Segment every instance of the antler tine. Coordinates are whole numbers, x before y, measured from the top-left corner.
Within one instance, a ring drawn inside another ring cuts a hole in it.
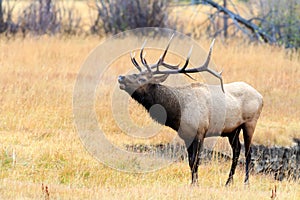
[[[186,73],[183,74],[185,75],[191,79],[195,81],[196,81],[196,79],[192,77],[192,76]]]
[[[156,68],[161,65],[162,66],[163,66],[169,69],[173,70],[177,70],[180,64],[175,65],[171,65],[167,63],[163,63],[165,62],[162,63],[159,65],[159,63],[157,63],[151,66],[151,70],[152,69]],[[160,69],[156,70],[156,71],[160,71],[158,70]]]
[[[172,70],[178,69],[178,68],[180,64],[175,65],[171,65],[166,63],[162,63],[162,67],[163,66],[169,69],[174,69]]]
[[[169,48],[172,40],[174,36],[174,35],[173,33],[169,41],[165,50],[160,59],[161,62],[163,62]]]
[[[203,65],[197,68],[184,70],[180,73],[192,73],[206,71],[210,73],[219,79],[221,83],[221,87],[223,92],[225,93],[223,85],[222,72],[222,71],[219,73],[213,70],[208,68],[209,63],[211,58],[212,50],[214,45],[215,39],[213,39],[212,43],[211,43],[209,52],[206,60]]]
[[[214,45],[215,39],[213,39],[212,44],[211,42],[210,48],[206,61],[203,66],[204,69],[206,67],[207,69],[211,58],[212,50]]]
[[[209,63],[211,58],[212,50],[214,43],[215,39],[214,39],[211,44],[210,47],[210,49],[207,57],[206,60],[202,66],[196,68],[184,70],[186,69],[184,68],[183,67],[181,71],[189,73],[192,73],[205,71],[209,71],[208,68]],[[216,73],[215,71],[214,73],[212,74],[216,76],[215,72]]]
[[[180,70],[181,71],[185,71],[186,67],[188,66],[191,55],[192,54],[193,46],[191,46],[191,47],[188,54],[187,58],[184,65]],[[186,73],[183,74],[194,80],[197,80],[194,78],[190,75]]]
[[[159,74],[173,74],[182,73],[189,77],[190,78],[194,79],[187,73],[194,73],[206,71],[210,73],[214,76],[218,78],[220,80],[222,91],[225,93],[223,85],[222,72],[219,73],[209,68],[208,67],[211,57],[213,47],[215,39],[211,43],[209,52],[205,62],[204,63],[204,64],[199,67],[190,69],[186,69],[189,63],[190,58],[192,51],[192,46],[188,54],[186,61],[184,65],[181,69],[177,70],[155,71],[157,72],[154,73]]]
[[[146,39],[142,46],[140,53],[140,57],[142,64],[146,67],[149,72],[152,72],[150,67],[148,65],[146,61],[144,56],[143,55],[144,48],[146,44],[147,40]]]
[[[135,67],[141,72],[142,70],[138,63],[137,62],[135,58],[135,53],[132,54],[132,52],[130,52],[131,60]]]
[[[218,73],[218,72],[215,71],[208,68],[205,68],[207,69],[202,71],[206,71],[210,73],[219,79],[221,84],[222,91],[225,93],[223,83],[222,75],[222,71]]]
[[[183,69],[183,72],[186,68],[188,66],[191,55],[192,54],[193,46],[191,46],[191,47],[188,54],[186,61],[184,65],[180,70],[182,71]]]
[[[173,33],[168,43],[164,52],[159,59],[157,63],[158,64],[156,64],[151,67],[152,69],[155,68],[156,68],[156,71],[159,71],[159,66],[163,66],[169,69],[178,69],[179,65],[180,64],[174,65],[172,65],[164,62],[164,60],[165,58],[171,43],[174,37],[174,35]]]

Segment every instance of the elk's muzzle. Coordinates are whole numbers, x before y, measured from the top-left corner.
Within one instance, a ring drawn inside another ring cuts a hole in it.
[[[119,86],[120,89],[124,90],[125,88],[125,76],[121,76],[121,74],[118,78]]]

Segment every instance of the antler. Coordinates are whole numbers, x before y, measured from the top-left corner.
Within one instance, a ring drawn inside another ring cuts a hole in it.
[[[164,58],[165,58],[169,48],[171,42],[173,38],[174,34],[173,34],[169,41],[167,46],[164,52],[161,56],[157,63],[150,66],[148,65],[144,55],[143,54],[144,49],[146,42],[146,40],[144,43],[141,49],[140,54],[140,58],[142,63],[147,70],[154,75],[157,74],[175,74],[182,73],[194,80],[196,80],[194,78],[189,75],[189,73],[196,73],[206,71],[208,72],[219,79],[221,84],[222,91],[225,93],[223,85],[222,72],[222,70],[220,73],[213,70],[209,68],[208,67],[211,57],[213,47],[215,39],[212,41],[208,55],[204,64],[198,67],[189,69],[186,69],[189,63],[190,58],[192,53],[193,46],[191,47],[187,57],[184,65],[179,70],[179,64],[177,65],[172,65],[164,62]],[[134,57],[135,55],[131,53],[131,60],[135,67],[141,72],[143,71]],[[172,70],[168,70],[160,71],[159,66],[163,66]],[[152,71],[155,67],[156,71]]]
[[[143,65],[149,72],[152,72],[151,68],[152,69],[157,68],[156,72],[157,71],[159,71],[159,66],[163,66],[169,69],[178,69],[179,65],[172,65],[164,62],[164,59],[166,55],[169,48],[171,42],[173,38],[174,34],[173,34],[170,39],[166,48],[164,52],[161,56],[157,63],[150,66],[148,65],[146,60],[145,57],[146,53],[144,56],[144,48],[147,41],[144,42],[141,48],[140,54],[140,58]],[[135,67],[141,72],[142,70],[135,58],[135,53],[132,53],[131,51],[131,60]]]

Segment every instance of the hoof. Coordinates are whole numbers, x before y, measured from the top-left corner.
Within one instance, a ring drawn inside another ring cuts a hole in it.
[[[228,179],[225,185],[227,187],[232,185],[233,183],[233,178],[228,178]]]
[[[191,185],[193,187],[198,187],[199,186],[198,182],[192,182]]]

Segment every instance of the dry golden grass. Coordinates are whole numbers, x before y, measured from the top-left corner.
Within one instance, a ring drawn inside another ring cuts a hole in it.
[[[44,196],[41,188],[42,182],[49,187],[50,198],[76,198],[81,199],[88,198],[92,199],[104,197],[111,199],[122,197],[126,199],[133,198],[173,198],[177,199],[198,197],[216,199],[224,198],[229,199],[242,197],[247,199],[258,198],[268,198],[271,194],[270,189],[278,185],[278,196],[282,199],[298,199],[300,191],[298,183],[290,182],[275,182],[271,177],[255,175],[251,177],[251,185],[249,189],[241,186],[243,178],[243,168],[238,168],[234,186],[230,188],[223,188],[229,169],[229,163],[211,163],[200,167],[199,174],[200,179],[199,188],[190,188],[188,185],[190,177],[188,165],[184,163],[177,163],[156,172],[147,174],[133,174],[119,172],[108,168],[97,162],[87,153],[82,145],[74,127],[72,112],[72,96],[73,88],[79,68],[90,51],[101,42],[96,38],[74,38],[65,40],[45,37],[38,39],[15,40],[7,41],[1,38],[0,45],[0,65],[1,71],[0,78],[1,92],[0,137],[1,145],[0,198],[39,198]],[[300,73],[298,68],[300,63],[299,55],[289,53],[285,50],[280,48],[260,45],[243,45],[234,42],[229,45],[224,46],[217,41],[213,57],[219,68],[223,68],[225,82],[240,81],[246,81],[259,90],[264,95],[265,105],[254,138],[254,143],[286,145],[291,143],[291,137],[299,137],[300,95],[298,91]],[[118,133],[114,131],[115,124],[107,125],[113,135]],[[131,109],[140,109],[132,101]],[[205,41],[201,41],[206,48],[209,44]],[[110,110],[102,110],[104,115]],[[163,140],[162,135],[157,141]],[[12,160],[15,152],[16,159]]]
[[[271,190],[276,185],[278,190],[277,194],[279,199],[299,199],[300,193],[298,182],[275,182],[271,176],[251,175],[251,186],[245,188],[242,184],[244,174],[242,166],[238,167],[235,177],[235,184],[228,188],[223,187],[229,171],[230,163],[214,161],[199,167],[199,187],[189,187],[190,171],[187,163],[175,163],[168,167],[153,173],[141,174],[124,173],[109,168],[96,161],[84,148],[76,131],[73,120],[72,105],[73,88],[81,65],[91,50],[101,42],[97,37],[60,39],[53,37],[43,37],[39,39],[28,38],[24,40],[16,39],[8,41],[0,37],[0,154],[0,199],[47,199],[47,195],[41,184],[48,187],[49,194],[51,199],[112,199],[120,198],[125,199],[190,199],[194,198],[209,199],[269,199],[271,195]],[[217,40],[213,54],[213,59],[219,68],[224,70],[223,75],[225,82],[244,81],[254,86],[264,97],[264,107],[254,138],[254,143],[270,145],[290,145],[293,137],[300,137],[300,92],[300,57],[299,53],[293,53],[281,48],[264,45],[245,44],[240,41],[233,41],[226,45]],[[143,142],[140,140],[132,140],[118,129],[111,116],[110,108],[106,107],[111,102],[97,100],[96,110],[100,121],[108,117],[104,128],[113,142],[119,145],[126,143]],[[146,121],[136,123],[142,127],[152,122],[147,113],[134,102],[130,101],[129,109],[133,122],[142,116]],[[165,127],[157,137],[151,139],[148,143],[156,143],[168,141],[175,133]],[[120,59],[114,64],[120,64],[132,68],[131,64],[127,65],[127,61]],[[203,39],[199,42],[208,50],[209,42]],[[187,29],[195,24],[185,24],[186,18],[182,22]],[[190,12],[179,9],[175,12]],[[119,71],[115,71],[114,76],[118,75]]]

